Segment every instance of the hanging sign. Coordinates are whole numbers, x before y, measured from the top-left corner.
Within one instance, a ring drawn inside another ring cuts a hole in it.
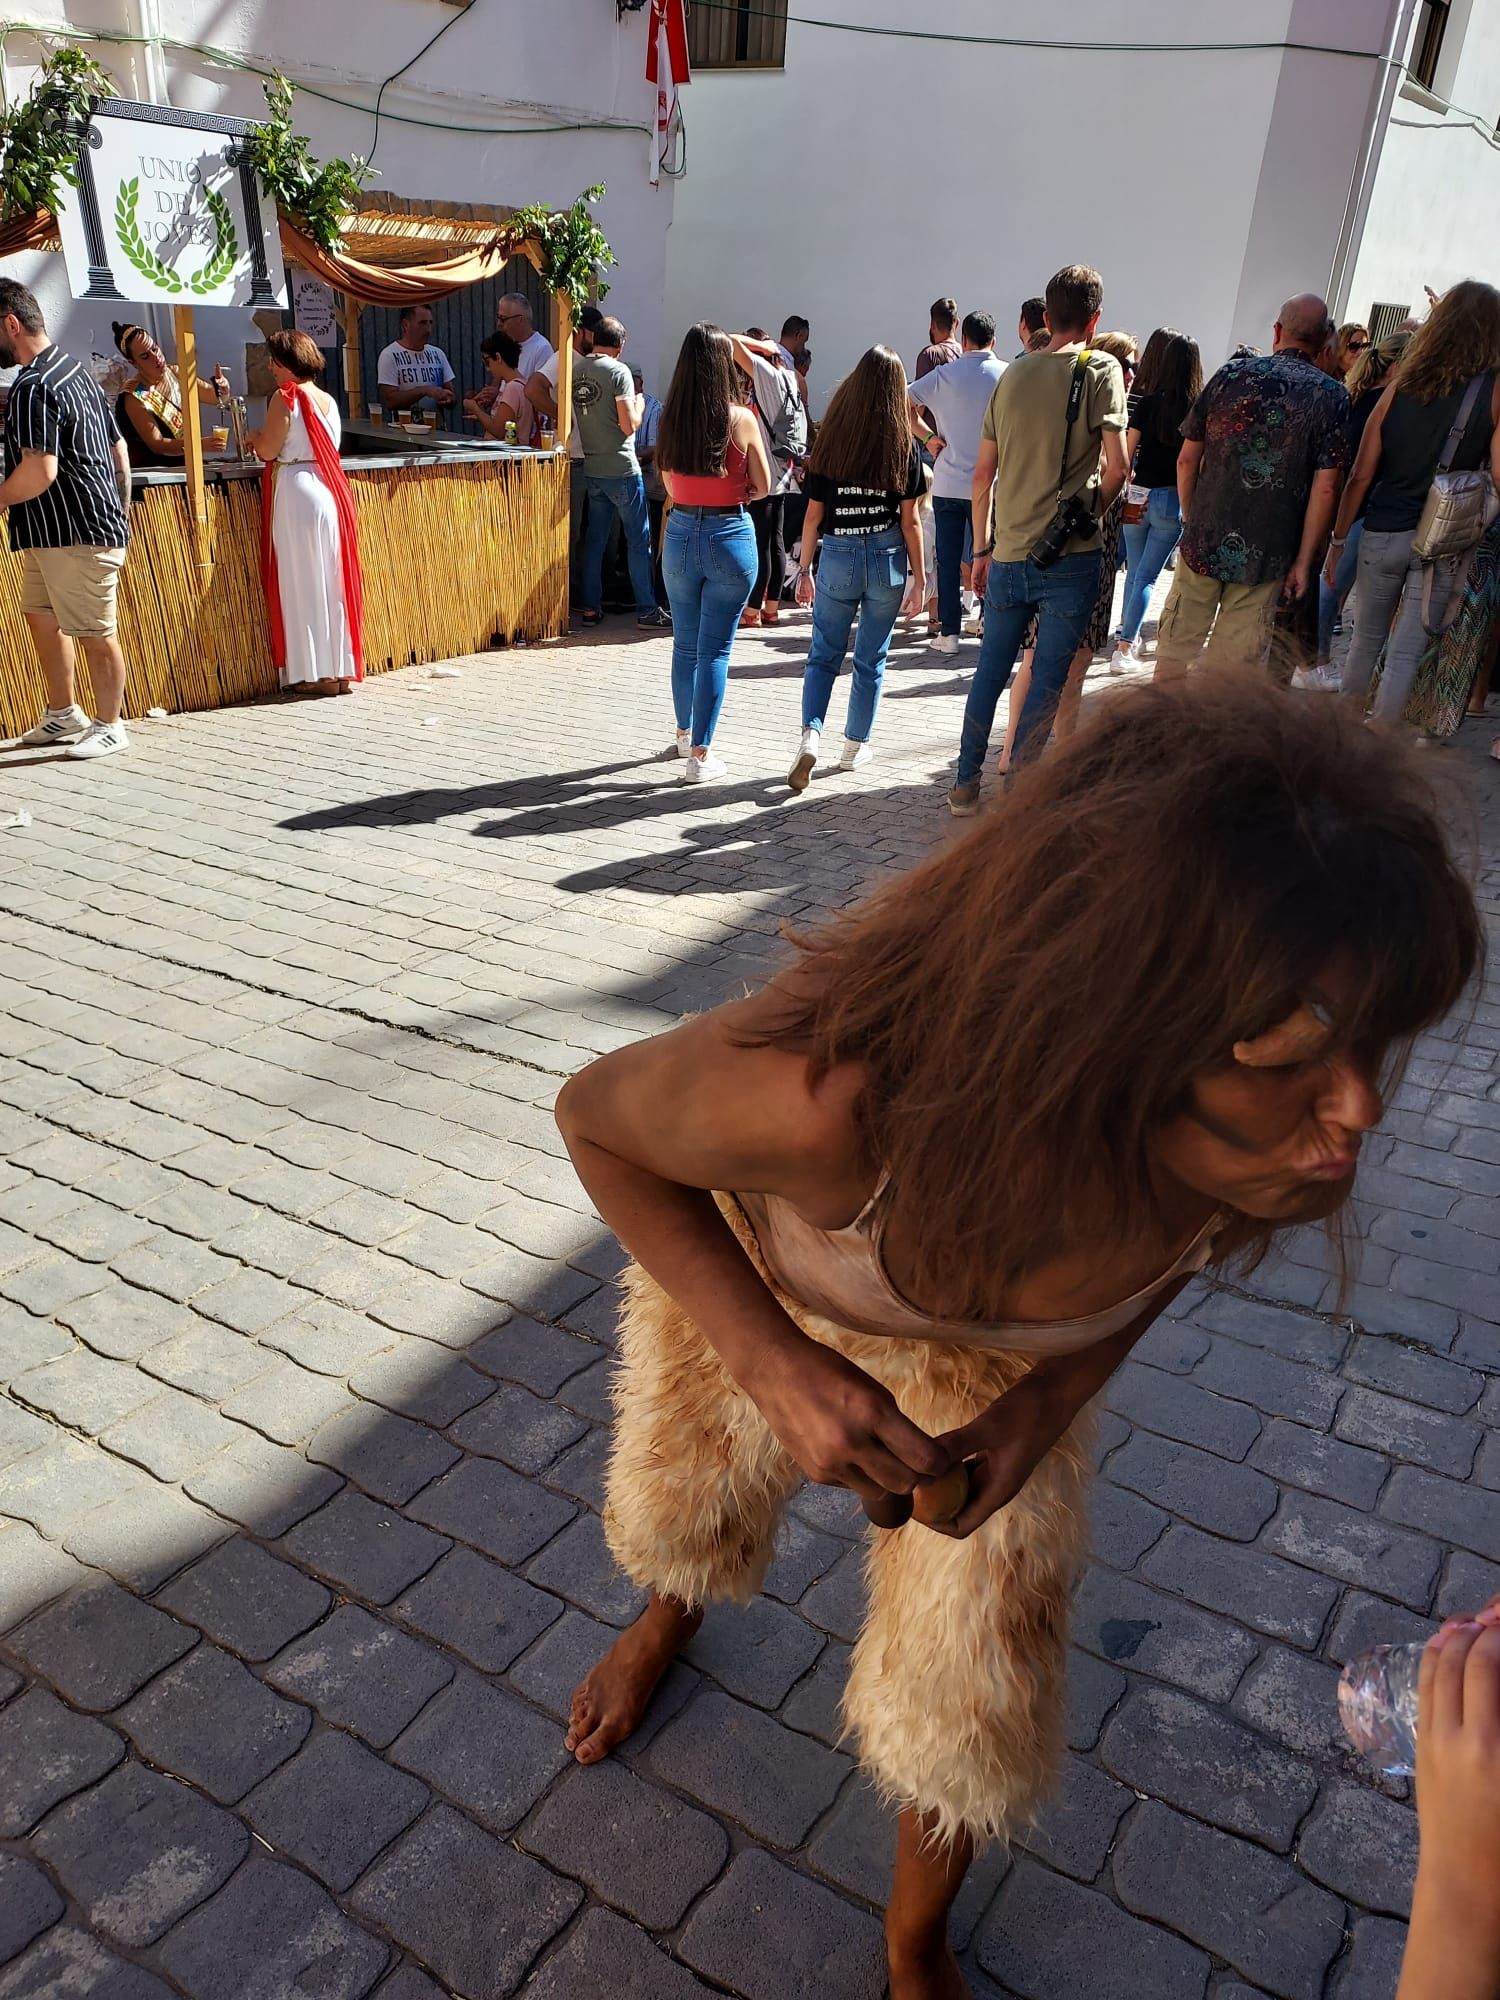
[[[297,329],[306,333],[320,349],[335,350],[340,344],[340,333],[336,317],[334,294],[330,287],[312,274],[295,269],[292,282],[294,319]]]
[[[61,194],[58,221],[72,294],[80,298],[257,308],[285,304],[285,283],[274,204],[265,198],[239,142],[251,129],[250,122],[109,98],[98,105],[78,142],[78,185]]]

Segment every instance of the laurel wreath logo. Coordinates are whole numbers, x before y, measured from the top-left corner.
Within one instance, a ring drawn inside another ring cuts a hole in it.
[[[231,211],[222,193],[206,189],[205,200],[216,227],[215,249],[208,263],[192,277],[184,278],[161,260],[144,240],[138,224],[139,178],[134,177],[120,184],[115,207],[116,232],[123,251],[132,265],[156,289],[178,297],[185,289],[202,298],[216,290],[232,272],[240,254]]]

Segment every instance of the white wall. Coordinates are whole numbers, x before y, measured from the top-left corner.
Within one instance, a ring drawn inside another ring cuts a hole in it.
[[[997,316],[1001,351],[1012,351],[1017,306],[1065,262],[1092,262],[1105,276],[1104,322],[1145,335],[1164,322],[1192,332],[1211,368],[1241,339],[1268,346],[1276,307],[1288,294],[1328,284],[1394,0],[1144,0],[1123,11],[1117,1],[933,0],[820,0],[818,16],[842,23],[973,35],[1172,43],[1166,54],[1041,50],[898,39],[790,24],[784,72],[702,72],[686,93],[689,174],[679,190],[668,258],[668,341],[696,317],[775,328],[793,310],[811,318],[815,404],[872,340],[889,340],[910,360],[926,337],[926,305],[942,293]],[[1357,51],[1355,56],[1183,50],[1181,43],[1289,39]]]
[[[1450,106],[1409,84],[1396,98],[1348,291],[1349,317],[1364,317],[1374,302],[1410,304],[1420,314],[1426,310],[1424,283],[1440,292],[1458,279],[1476,277],[1500,284],[1500,147],[1493,136],[1500,109],[1500,0],[1473,0],[1454,9],[1435,84]]]
[[[299,90],[294,117],[318,158],[371,151],[374,99],[380,80],[408,60],[445,21],[452,24],[435,49],[384,95],[373,187],[402,197],[500,204],[567,206],[586,186],[602,180],[609,189],[598,215],[620,263],[607,303],[628,325],[630,355],[654,375],[660,359],[666,237],[674,183],[649,187],[647,131],[654,96],[644,79],[646,18],[633,13],[620,22],[605,0],[498,1],[460,18],[441,0],[155,0],[36,0],[29,19],[139,35],[153,12],[166,39],[228,50],[348,102],[349,109]],[[34,286],[58,338],[76,354],[112,352],[109,319],[140,314],[102,311],[70,300],[60,258],[35,255],[8,261],[7,272]],[[260,78],[214,66],[199,54],[167,50],[169,101],[180,108],[256,118],[265,110]],[[199,311],[200,354],[240,369],[245,342],[260,338],[243,313]],[[113,74],[123,96],[149,97],[147,65],[140,48],[96,45],[90,50]],[[14,30],[4,38],[5,85],[11,100],[23,93],[41,56],[35,36]],[[403,116],[438,125],[516,128],[502,137],[402,123]],[[610,128],[550,132],[538,128],[572,124]]]

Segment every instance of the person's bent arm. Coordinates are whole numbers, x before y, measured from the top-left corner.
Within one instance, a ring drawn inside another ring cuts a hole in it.
[[[556,1119],[584,1187],[628,1251],[690,1316],[803,1471],[817,1482],[849,1485],[866,1498],[909,1493],[921,1478],[946,1471],[950,1455],[901,1414],[891,1394],[853,1365],[801,1332],[764,1282],[718,1208],[712,1190],[759,1191],[814,1205],[850,1144],[851,1124],[826,1085],[809,1088],[804,1067],[778,1050],[737,1045],[761,1001],[732,1006],[601,1058],[569,1080],[557,1097]]]
[[[425,400],[437,400],[438,392],[434,385],[412,385],[404,387],[381,383],[379,389],[381,403],[388,410],[408,410]]]
[[[1191,512],[1204,446],[1201,440],[1185,439],[1179,450],[1176,472],[1180,511],[1185,525]]]
[[[994,485],[998,462],[998,447],[993,439],[981,439],[971,486],[971,522],[974,553],[971,568],[971,587],[977,596],[983,597],[990,563],[989,551],[993,542],[993,519]]]
[[[813,603],[815,595],[814,568],[824,510],[822,502],[810,498],[806,503],[801,538],[801,551],[795,598],[799,606],[807,607]]]
[[[935,413],[910,390],[908,396],[908,412],[913,435],[935,459],[946,446],[946,439],[936,425]]]
[[[1334,565],[1363,506],[1378,470],[1382,453],[1383,422],[1395,392],[1392,384],[1371,413],[1365,425],[1354,463],[1342,492],[1333,529],[1333,546],[1330,552],[1330,563]]]
[[[767,496],[772,490],[773,476],[761,426],[757,418],[750,411],[746,411],[731,420],[731,434],[746,454],[748,485],[747,499],[752,503]]]
[[[901,532],[908,556],[909,578],[901,609],[902,615],[909,615],[922,607],[926,600],[925,555],[918,500],[902,500],[900,514]]]
[[[132,474],[128,450],[124,439],[116,437],[112,449],[112,461],[116,483],[122,506],[128,520],[132,495]]]
[[[287,438],[290,424],[290,408],[278,392],[270,397],[264,422],[259,430],[251,433],[247,440],[249,447],[264,461],[269,462],[275,458]]]
[[[156,457],[166,461],[182,462],[186,453],[183,441],[162,433],[152,414],[138,397],[132,395],[124,399],[124,413],[127,422],[146,450]]]
[[[21,458],[14,471],[0,483],[0,509],[33,500],[49,489],[57,478],[59,461],[55,453],[23,448]]]
[[[1334,518],[1344,475],[1341,468],[1323,468],[1314,474],[1304,519],[1302,538],[1298,554],[1285,580],[1282,594],[1284,602],[1293,602],[1305,594],[1322,559]]]
[[[1127,461],[1133,475],[1137,460],[1142,434],[1139,429],[1132,428],[1127,431],[1126,438]]]
[[[555,422],[558,414],[557,404],[551,386],[538,369],[527,381],[525,387],[526,398],[539,413]]]
[[[1105,429],[1102,434],[1101,454],[1102,470],[1098,509],[1102,515],[1110,507],[1125,485],[1129,476],[1130,462],[1125,435],[1121,430]]]
[[[616,418],[622,434],[627,437],[632,437],[639,427],[643,414],[643,406],[640,398],[633,395],[626,397],[622,396],[615,399]]]

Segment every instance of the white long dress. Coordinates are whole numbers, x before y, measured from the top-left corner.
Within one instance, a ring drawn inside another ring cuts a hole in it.
[[[286,648],[282,685],[291,686],[323,679],[357,677],[343,593],[339,525],[334,499],[315,466],[300,397],[291,411],[288,435],[279,452],[272,517],[272,543],[275,554]],[[337,403],[321,411],[309,394],[314,420],[323,422],[337,449],[342,436]]]

